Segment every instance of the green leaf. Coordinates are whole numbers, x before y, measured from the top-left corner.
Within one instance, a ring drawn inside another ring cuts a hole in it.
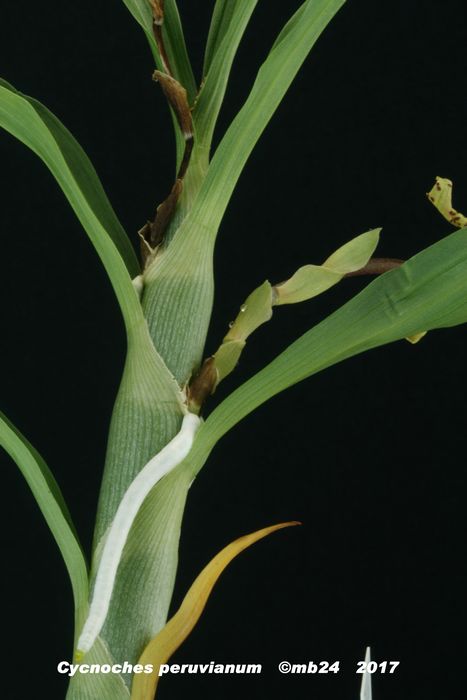
[[[274,305],[281,305],[295,303],[308,300],[322,293],[340,281],[346,274],[357,271],[367,264],[378,244],[380,229],[374,229],[358,236],[342,246],[337,250],[321,265],[306,265],[298,269],[290,279],[273,287],[276,294]]]
[[[270,282],[266,281],[251,293],[241,307],[238,316],[232,324],[220,347],[213,356],[218,377],[216,386],[221,381],[234,369],[245,346],[247,338],[259,327],[272,318],[273,292]]]
[[[238,4],[237,0],[216,0],[211,19],[208,36],[205,49],[203,68],[203,77],[207,75],[210,69],[213,59],[216,54],[223,39],[228,30],[234,16],[237,11]]]
[[[346,0],[306,0],[303,5],[290,20],[280,34],[267,58],[260,69],[248,99],[230,126],[214,155],[205,180],[190,215],[186,218],[179,231],[180,237],[198,237],[215,236],[221,220],[242,170],[252,150],[281,101],[307,55],[326,26]],[[300,115],[298,119],[297,129],[308,129],[307,115]]]
[[[266,281],[252,292],[241,307],[235,321],[231,324],[228,332],[224,338],[224,341],[244,341],[256,330],[263,324],[270,320],[272,316],[272,307],[274,302],[271,284]]]
[[[38,101],[21,93],[5,81],[0,79],[0,114],[1,126],[24,143],[42,158],[51,170],[66,194],[68,189],[75,190],[72,194],[74,200],[83,199],[83,203],[70,201],[75,210],[85,202],[113,242],[125,262],[130,276],[136,276],[139,272],[139,264],[131,244],[116,216],[109,202],[96,173],[86,154],[71,134],[52,113]],[[88,232],[91,237],[96,234]],[[61,159],[56,156],[60,152]]]
[[[247,101],[224,137],[209,167],[208,172],[190,210],[174,235],[167,248],[145,271],[145,292],[142,303],[152,337],[157,339],[157,348],[166,363],[181,385],[187,382],[200,365],[212,308],[214,286],[212,265],[214,243],[219,224],[244,164],[259,137],[284,95],[303,61],[321,32],[345,0],[307,0],[302,8],[289,22],[261,69]]]
[[[152,36],[152,12],[149,0],[122,0],[132,15],[144,30],[147,33]],[[155,48],[155,40],[152,38],[152,43]]]
[[[238,47],[258,0],[217,0],[213,13],[206,49],[203,76],[203,81],[193,114],[198,138],[198,146],[205,150],[207,156],[209,152],[213,133],[223,100],[232,66]]]
[[[114,213],[91,163],[77,142],[53,114],[37,101],[20,93],[4,81],[0,79],[0,126],[24,143],[44,161],[60,186],[92,242],[104,265],[118,299],[128,332],[136,324],[141,323],[143,319],[140,303],[130,278],[139,274],[139,264],[129,241]],[[63,245],[63,239],[56,244]]]
[[[112,419],[108,451],[99,507],[96,539],[97,543],[112,519],[120,498],[140,468],[178,431],[182,416],[182,395],[178,385],[155,349],[149,333],[140,302],[121,254],[111,235],[119,232],[112,224],[114,216],[107,202],[100,197],[101,189],[92,167],[72,137],[42,105],[19,94],[3,82],[0,88],[0,124],[28,146],[43,159],[60,185],[91,239],[106,268],[120,304],[127,329],[128,351],[123,378]],[[138,587],[143,585],[141,580],[134,588],[137,602],[125,595],[122,600],[128,601],[128,610],[115,610],[117,635],[122,624],[118,614],[127,615],[132,610],[137,616],[142,609],[151,633],[155,631],[153,620],[155,615],[160,624],[161,614],[165,616],[171,587],[161,602],[162,613],[158,610],[152,614]],[[164,583],[175,576],[176,552],[174,547],[172,560],[166,562],[166,569],[161,569],[157,549],[157,542],[152,538],[146,554],[147,579],[151,584],[162,575]],[[178,535],[181,512],[175,511],[174,532]],[[147,525],[147,532],[154,532],[154,517]],[[144,636],[145,628],[135,632]],[[124,569],[120,579],[125,582]],[[111,628],[113,618],[108,621]]]
[[[42,458],[15,426],[0,411],[0,444],[16,463],[25,478],[48,525],[60,549],[71,580],[75,605],[75,621],[76,631],[79,629],[86,613],[88,588],[88,579],[86,562],[69,513],[60,490],[50,470]]]
[[[213,356],[214,363],[217,373],[216,386],[235,368],[250,334],[263,324],[271,319],[273,307],[281,305],[306,301],[324,292],[337,283],[347,274],[360,269],[366,265],[378,244],[380,229],[374,229],[356,237],[336,250],[322,265],[307,265],[300,268],[286,281],[273,286],[267,281],[253,292],[241,307],[238,316],[232,324],[220,347]]]
[[[424,250],[399,267],[379,277],[347,303],[292,344],[269,364],[230,395],[213,411],[199,431],[186,467],[196,473],[204,463],[211,449],[221,437],[244,417],[270,398],[296,383],[341,361],[370,349],[429,330],[450,327],[467,322],[467,229],[462,229]]]
[[[130,276],[138,274],[139,267],[135,254],[108,201],[91,163],[75,139],[56,118],[40,103],[19,93],[4,81],[0,81],[0,125],[34,151],[45,163],[57,181],[82,224],[101,259],[114,289],[126,326],[130,355],[139,355],[142,372],[153,376],[149,384],[158,387],[158,393],[167,400],[169,395],[174,403],[178,403],[178,388],[166,366],[155,350],[147,330],[146,323],[138,296]]]

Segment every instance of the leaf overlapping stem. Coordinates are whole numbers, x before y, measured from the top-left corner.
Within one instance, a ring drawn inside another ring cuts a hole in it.
[[[211,140],[237,48],[257,2],[253,0],[217,0],[205,55],[204,80],[198,98],[175,0],[123,0],[147,36],[159,71],[155,74],[167,95],[175,126],[177,153],[175,186],[144,237],[150,258],[138,285],[143,288],[141,301],[131,280],[141,272],[132,246],[113,212],[93,168],[74,139],[48,110],[2,81],[0,85],[0,125],[42,157],[66,195],[103,262],[121,308],[127,332],[128,350],[123,377],[113,414],[96,527],[95,563],[125,490],[145,464],[169,442],[179,430],[186,401],[183,389],[201,363],[213,300],[213,252],[217,232],[234,187],[251,152],[316,40],[346,0],[305,0],[281,32],[260,69],[249,96],[209,162]],[[164,626],[173,588],[182,515],[189,487],[218,440],[257,406],[297,382],[358,353],[412,335],[467,322],[467,229],[462,229],[394,268],[318,325],[310,330],[224,400],[206,419],[185,462],[158,483],[145,500],[131,528],[115,580],[114,597],[106,623],[92,651],[93,659],[136,661],[145,645]],[[233,368],[249,334],[270,317],[273,306],[308,299],[346,276],[365,269],[371,274],[372,249],[355,263],[342,265],[341,248],[321,266],[304,266],[286,282],[275,286],[265,283],[252,293],[216,354],[207,361],[202,392],[206,394]],[[38,456],[5,420],[0,424],[5,443],[23,471],[63,551],[76,593],[78,632],[87,591],[85,567],[74,532]],[[70,685],[69,700],[111,700],[127,697],[130,679],[78,678]],[[458,211],[453,211],[449,193],[438,180],[440,197],[434,203],[452,224],[466,223]],[[202,405],[191,386],[192,409]]]
[[[241,307],[238,315],[232,323],[218,350],[204,362],[200,370],[195,376],[189,387],[189,406],[194,412],[199,412],[207,396],[213,393],[220,382],[234,370],[245,347],[247,338],[263,324],[271,319],[274,306],[292,304],[309,300],[324,292],[347,276],[360,270],[367,265],[379,241],[380,229],[374,229],[355,238],[335,251],[322,265],[307,265],[300,268],[286,281],[273,285],[267,281],[252,292]]]

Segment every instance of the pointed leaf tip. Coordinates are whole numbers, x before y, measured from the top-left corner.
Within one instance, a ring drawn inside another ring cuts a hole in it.
[[[365,670],[362,676],[361,688],[360,693],[360,700],[372,700],[372,692],[371,675],[366,669],[367,665],[371,660],[371,648],[367,646],[365,656]]]
[[[166,662],[189,635],[198,621],[202,613],[214,586],[223,571],[232,560],[241,552],[257,541],[278,530],[302,524],[297,521],[290,521],[267,527],[239,538],[228,545],[217,554],[202,571],[191,586],[176,614],[172,617],[166,625],[151,641],[146,647],[138,662],[143,665],[152,664],[154,673],[134,675],[131,700],[153,700],[158,683],[160,666]]]

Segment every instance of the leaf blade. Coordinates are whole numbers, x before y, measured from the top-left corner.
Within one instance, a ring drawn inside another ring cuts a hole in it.
[[[244,105],[231,124],[215,153],[210,165],[207,175],[192,210],[179,231],[180,237],[190,235],[205,239],[208,234],[214,238],[233,191],[248,158],[256,143],[281,101],[304,60],[324,29],[346,0],[306,0],[283,29],[259,71],[252,89]],[[202,227],[197,226],[197,222],[202,222]]]
[[[210,149],[213,134],[227,86],[233,62],[239,45],[249,21],[257,4],[258,0],[217,0],[214,10],[206,48],[203,82],[196,102],[193,114],[200,146],[207,154]]]
[[[461,229],[419,253],[398,268],[386,273],[378,278],[347,303],[297,340],[260,371],[228,396],[209,416],[199,431],[186,466],[195,474],[202,467],[209,453],[218,440],[244,417],[270,398],[296,383],[348,358],[385,344],[430,330],[450,327],[467,322],[467,229]]]
[[[103,263],[117,297],[128,330],[134,325],[140,323],[143,317],[139,300],[131,282],[131,277],[139,274],[139,264],[131,245],[108,201],[91,163],[77,142],[53,114],[37,101],[22,94],[1,79],[0,84],[0,126],[26,145],[44,161],[64,193],[89,237]]]
[[[257,541],[280,529],[300,524],[296,522],[287,522],[268,527],[241,537],[231,543],[217,554],[202,571],[191,586],[176,614],[171,618],[167,624],[146,647],[139,660],[140,665],[152,664],[157,673],[160,665],[166,662],[175,651],[189,635],[200,618],[211,592],[220,575],[232,560],[242,551]],[[158,683],[158,673],[134,675],[131,700],[152,700]]]
[[[87,567],[84,556],[69,513],[60,490],[50,470],[42,458],[21,433],[1,411],[0,413],[0,444],[18,466],[30,488],[35,499],[59,547],[71,580],[75,604],[75,616],[76,630],[78,630],[85,615],[87,603],[88,583]]]

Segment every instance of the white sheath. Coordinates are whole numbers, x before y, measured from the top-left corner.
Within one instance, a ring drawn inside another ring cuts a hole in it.
[[[157,482],[182,462],[190,452],[196,432],[201,422],[198,416],[189,412],[184,417],[180,431],[162,450],[149,461],[130,484],[119,505],[105,541],[95,581],[89,612],[77,644],[77,656],[81,656],[91,649],[104,624],[108,611],[118,567],[127,538],[134,520],[147,495]]]

